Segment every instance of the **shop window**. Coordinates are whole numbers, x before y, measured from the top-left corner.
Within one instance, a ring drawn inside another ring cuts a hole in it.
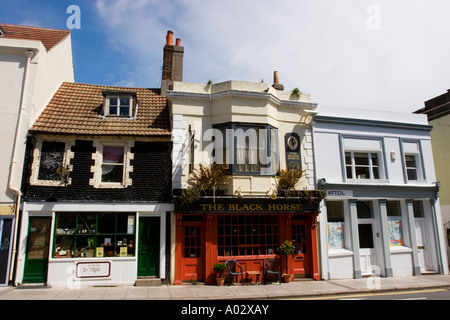
[[[403,246],[402,223],[402,217],[400,205],[400,201],[387,201],[386,203],[388,223],[388,227],[390,243],[390,246]]]
[[[263,255],[270,255],[275,254],[279,244],[278,229],[278,217],[275,215],[221,215],[218,219],[218,256],[240,256]]]
[[[328,241],[328,246],[330,250],[337,249],[341,249],[345,248],[344,232],[345,228],[344,214],[343,205],[343,201],[327,201],[327,215]]]
[[[54,240],[54,258],[83,258],[106,257],[121,257],[134,256],[135,252],[135,214],[131,213],[57,213],[56,218],[56,226]]]
[[[248,125],[228,124],[215,127],[213,135],[214,147],[214,154],[212,155],[216,163],[226,165],[233,174],[270,175],[276,175],[279,166],[278,141],[278,134],[276,129],[268,125]]]

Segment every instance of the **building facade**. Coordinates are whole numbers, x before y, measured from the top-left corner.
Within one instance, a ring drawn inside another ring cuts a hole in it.
[[[320,187],[324,189],[326,197],[320,213],[321,272],[325,279],[352,278],[375,275],[384,277],[418,275],[428,272],[448,273],[447,261],[439,200],[439,186],[435,174],[432,154],[430,133],[432,129],[424,116],[353,109],[320,107],[314,119],[313,134],[317,180]]]
[[[173,81],[167,93],[172,118],[174,206],[172,232],[172,283],[195,282],[215,283],[214,265],[234,258],[243,268],[244,280],[255,281],[261,276],[264,260],[280,255],[279,246],[286,240],[292,241],[296,249],[286,262],[282,256],[283,273],[289,272],[295,278],[304,277],[320,279],[319,270],[316,219],[319,211],[320,193],[314,189],[314,162],[310,118],[316,107],[308,94],[284,90],[275,71],[273,84],[232,81],[202,84]],[[278,187],[280,173],[289,168],[303,172],[302,178],[288,192],[282,192]],[[225,174],[225,180],[216,190],[200,187],[203,176],[216,175],[218,170]],[[196,188],[202,192],[195,196]]]
[[[15,251],[17,231],[17,223],[21,198],[20,190],[27,132],[63,81],[74,82],[74,77],[70,31],[12,25],[0,23],[0,94],[2,101],[0,108],[0,130],[2,138],[2,152],[0,159],[0,286],[7,285],[12,279],[12,272],[16,258]]]
[[[160,283],[168,278],[168,256],[167,243],[171,208],[171,159],[172,145],[169,113],[165,97],[161,97],[159,90],[132,88],[109,87],[85,84],[63,83],[41,115],[30,129],[25,160],[25,167],[22,190],[23,198],[17,268],[15,284],[42,283],[54,286],[73,286],[90,284],[103,285],[133,285],[142,278],[156,278]]]

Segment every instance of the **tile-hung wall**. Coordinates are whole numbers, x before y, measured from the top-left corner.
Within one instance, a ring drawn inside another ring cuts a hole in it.
[[[315,118],[313,134],[318,185],[326,190],[326,198],[322,205],[320,220],[323,277],[328,279],[345,278],[359,278],[363,276],[394,276],[417,275],[427,272],[437,272],[444,273],[448,271],[443,235],[440,226],[441,218],[437,194],[438,189],[431,155],[430,128],[421,118],[385,113],[377,117],[370,113],[363,115],[354,110],[340,109],[341,116],[327,114],[327,110],[323,109]],[[397,121],[404,118],[405,123]]]

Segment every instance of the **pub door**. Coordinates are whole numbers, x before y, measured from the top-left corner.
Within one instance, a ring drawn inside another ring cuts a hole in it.
[[[138,271],[137,273],[138,277],[155,277],[159,276],[160,246],[160,217],[141,217],[139,221],[138,267]]]
[[[295,246],[296,250],[292,258],[291,263],[290,272],[293,273],[295,278],[311,277],[311,243],[310,226],[307,220],[291,220],[291,228],[292,242]]]
[[[181,281],[190,281],[194,282],[199,281],[204,281],[204,247],[203,222],[184,222],[182,226],[182,236],[181,240],[182,242]]]
[[[47,279],[49,249],[51,221],[51,217],[29,217],[29,224],[24,272],[22,283],[46,283]]]

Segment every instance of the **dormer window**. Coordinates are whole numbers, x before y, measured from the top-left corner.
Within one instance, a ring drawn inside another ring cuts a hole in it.
[[[0,27],[0,37],[2,37],[5,33],[1,26]]]
[[[135,102],[135,93],[119,92],[111,93],[113,92],[103,92],[105,98],[104,109],[104,115],[114,117],[133,117],[133,113]]]

